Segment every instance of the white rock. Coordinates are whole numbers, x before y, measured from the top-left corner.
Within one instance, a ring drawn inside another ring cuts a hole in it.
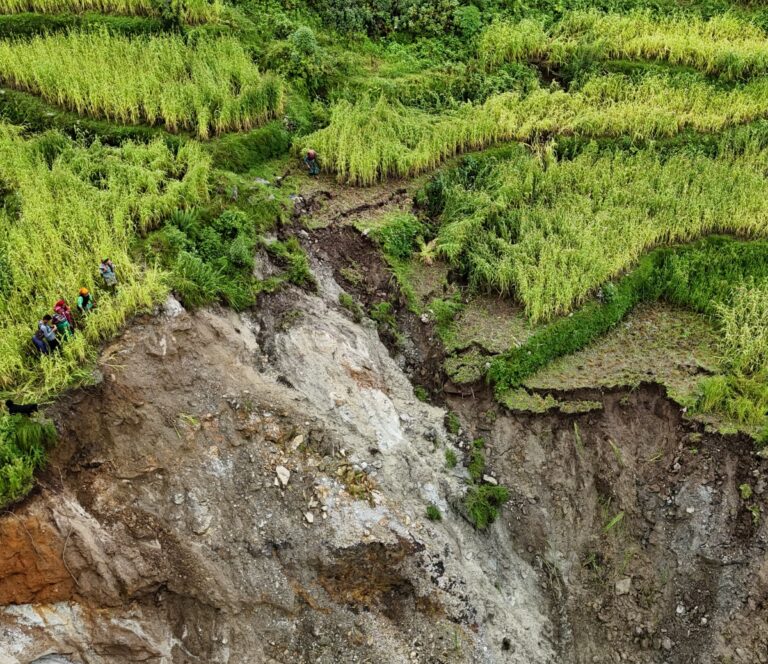
[[[276,475],[280,482],[283,487],[287,486],[289,482],[291,474],[289,470],[283,466],[280,465],[276,467]]]
[[[177,300],[171,295],[169,295],[166,301],[163,305],[163,311],[166,316],[171,317],[176,317],[182,314],[185,310],[181,303]]]
[[[615,587],[615,591],[618,596],[625,595],[629,593],[631,588],[631,577],[625,577],[616,582]]]
[[[307,511],[304,516],[305,516],[306,521],[311,524],[314,522],[314,516],[312,512],[311,511]]]
[[[489,484],[496,485],[498,485],[498,481],[493,476],[487,475],[483,475],[482,480],[483,478],[483,481]]]

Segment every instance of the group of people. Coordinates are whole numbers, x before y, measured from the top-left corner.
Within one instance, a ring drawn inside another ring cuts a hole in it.
[[[37,351],[41,354],[48,354],[59,349],[62,343],[74,335],[77,327],[75,316],[65,299],[59,299],[53,307],[53,314],[47,313],[42,319],[38,321],[37,328],[32,338],[33,343]],[[88,288],[82,287],[79,291],[76,304],[77,319],[81,322],[94,307],[94,299]],[[114,265],[109,258],[104,258],[101,262],[99,269],[102,278],[108,290],[112,292],[116,291],[117,281]]]

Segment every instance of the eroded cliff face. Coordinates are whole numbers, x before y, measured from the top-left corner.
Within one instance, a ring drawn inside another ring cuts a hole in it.
[[[416,400],[407,377],[385,348],[371,322],[355,323],[337,304],[339,291],[329,268],[317,264],[319,295],[286,290],[247,315],[215,310],[189,314],[171,300],[160,315],[137,321],[101,354],[99,385],[67,395],[51,410],[62,438],[38,489],[26,502],[0,517],[0,664],[47,663],[459,662],[554,663],[624,662],[673,664],[768,661],[768,583],[765,517],[766,463],[745,440],[703,432],[683,421],[680,410],[657,388],[576,395],[594,402],[590,412],[531,415],[501,410],[480,386],[464,394],[448,389],[449,407],[463,415],[469,430],[456,437],[443,429],[444,411]],[[510,488],[512,499],[487,532],[476,532],[456,510],[465,489],[466,470],[445,468],[445,447],[463,453],[474,436],[483,436],[491,473]],[[439,505],[444,520],[431,523],[424,514],[427,503]],[[754,494],[745,501],[738,487],[748,483]],[[422,375],[437,376],[428,365]]]
[[[463,470],[445,471],[443,411],[415,400],[410,384],[369,325],[357,325],[321,298],[295,291],[277,298],[256,317],[211,311],[189,314],[171,306],[166,314],[137,322],[101,354],[102,383],[67,396],[53,412],[63,438],[39,491],[0,522],[3,567],[0,573],[0,661],[123,662],[314,662],[495,661],[554,662],[546,593],[528,564],[514,553],[505,529],[481,535],[451,511],[446,499],[461,494]],[[435,524],[424,517],[427,503],[439,504],[446,518]]]

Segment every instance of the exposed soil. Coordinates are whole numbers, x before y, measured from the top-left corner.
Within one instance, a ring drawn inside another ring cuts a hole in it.
[[[706,433],[701,426],[685,421],[680,410],[657,384],[644,384],[632,392],[622,389],[573,394],[569,397],[599,399],[603,409],[583,415],[542,414],[536,415],[512,414],[492,403],[487,394],[449,398],[449,406],[462,414],[470,436],[486,438],[489,463],[499,481],[511,488],[511,508],[503,521],[517,552],[548,573],[552,602],[552,623],[558,624],[562,662],[768,662],[768,580],[765,560],[768,532],[764,517],[768,467],[747,437]],[[740,496],[743,485],[750,485],[750,498]]]
[[[313,250],[330,266],[340,284],[368,307],[386,298],[398,306],[397,320],[419,353],[406,365],[410,376],[440,393],[466,426],[465,438],[486,438],[489,464],[498,480],[510,488],[513,498],[503,523],[516,552],[538,570],[549,592],[551,626],[561,662],[768,662],[768,574],[765,560],[768,532],[761,514],[765,511],[766,465],[746,436],[723,437],[685,419],[680,408],[658,383],[642,383],[635,389],[589,387],[580,371],[581,389],[559,389],[550,376],[546,392],[567,400],[588,400],[601,406],[590,413],[512,413],[496,403],[484,384],[453,385],[443,374],[444,350],[432,331],[406,310],[405,301],[375,246],[349,225],[332,224],[312,233]],[[657,327],[682,325],[654,309],[657,318],[641,315],[639,328],[629,322],[620,332],[645,344],[632,359],[632,377],[620,376],[617,382],[636,382],[659,371],[649,364]],[[693,370],[709,357],[699,337],[688,335],[685,346],[667,355],[661,375],[679,390]],[[348,279],[362,264],[365,280]],[[465,312],[467,328],[483,324]],[[516,330],[499,328],[499,334],[514,335]],[[616,350],[604,361],[618,363]],[[388,346],[396,355],[400,349],[389,340]]]
[[[349,225],[333,224],[326,227],[314,230],[310,235],[309,246],[318,261],[332,267],[334,278],[346,291],[354,296],[367,311],[382,302],[390,302],[393,306],[397,329],[380,326],[380,336],[395,357],[401,359],[404,367],[413,382],[428,389],[439,403],[445,378],[443,365],[444,351],[431,321],[425,321],[411,312],[395,278],[374,242]]]

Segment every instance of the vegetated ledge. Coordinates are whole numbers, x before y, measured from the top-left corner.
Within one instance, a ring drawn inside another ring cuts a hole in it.
[[[120,16],[101,14],[94,12],[76,13],[43,14],[35,13],[0,14],[0,38],[4,39],[36,36],[72,30],[87,30],[105,28],[112,32],[127,35],[150,35],[176,30],[178,26],[158,18],[133,16]]]
[[[569,316],[559,319],[533,335],[523,344],[495,357],[485,375],[498,392],[520,386],[525,379],[554,359],[578,351],[610,330],[641,302],[663,299],[692,308],[702,313],[711,313],[711,308],[718,296],[723,296],[726,285],[754,276],[768,277],[768,240],[743,241],[724,236],[710,236],[687,245],[658,248],[643,257],[636,268],[615,283],[609,282],[603,288],[603,299],[588,304]],[[706,276],[695,272],[704,268],[708,271]],[[715,280],[713,275],[730,277],[726,279]],[[686,268],[688,272],[675,271],[681,267]],[[701,279],[690,279],[694,275]]]
[[[171,147],[177,147],[191,136],[183,132],[172,134],[159,127],[152,127],[145,125],[123,125],[109,121],[90,118],[51,105],[32,94],[5,87],[0,89],[0,117],[13,124],[21,126],[32,132],[42,132],[56,128],[72,138],[100,139],[105,145],[116,146],[127,140],[146,142],[160,137]]]

